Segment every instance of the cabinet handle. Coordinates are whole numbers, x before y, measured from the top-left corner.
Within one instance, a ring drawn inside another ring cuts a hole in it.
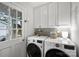
[[[21,40],[24,41],[25,41],[25,39]]]

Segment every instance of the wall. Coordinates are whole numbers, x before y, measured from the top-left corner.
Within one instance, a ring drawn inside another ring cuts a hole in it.
[[[79,10],[78,11],[77,6],[79,8],[79,2],[75,2],[77,3],[72,3],[72,12],[71,10],[72,14],[72,23],[71,32],[71,36],[74,43],[75,41],[75,43],[77,47],[77,56],[79,56],[79,17],[78,19],[79,15],[78,17],[79,13]]]
[[[34,31],[33,26],[33,8],[31,7],[26,7],[25,12],[25,20],[28,22],[26,22],[24,27],[25,31],[25,35],[28,36],[32,35]]]

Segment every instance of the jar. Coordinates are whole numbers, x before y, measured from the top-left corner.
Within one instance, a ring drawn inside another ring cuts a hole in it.
[[[52,39],[56,39],[57,37],[58,36],[56,31],[54,32],[50,32],[50,36]]]

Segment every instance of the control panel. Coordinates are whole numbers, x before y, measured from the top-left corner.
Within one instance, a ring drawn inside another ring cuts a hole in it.
[[[56,47],[60,47],[60,45],[59,44],[55,44]]]
[[[76,48],[74,46],[70,45],[64,45],[64,48],[67,49],[74,50]]]
[[[42,43],[42,41],[41,40],[37,40],[37,43]]]

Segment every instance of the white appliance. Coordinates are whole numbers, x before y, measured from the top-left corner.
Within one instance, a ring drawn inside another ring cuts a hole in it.
[[[57,39],[51,39],[51,38],[48,38],[47,40],[45,40],[45,49],[44,49],[44,55],[45,57],[76,57],[76,47],[75,47],[75,44],[71,40],[65,40],[65,43],[63,37],[62,39],[61,38],[57,38]],[[63,40],[62,39],[63,39]]]
[[[27,56],[30,57],[43,57],[44,55],[44,42],[46,38],[47,40],[47,37],[45,36],[30,36],[32,37],[28,37],[27,44]]]

